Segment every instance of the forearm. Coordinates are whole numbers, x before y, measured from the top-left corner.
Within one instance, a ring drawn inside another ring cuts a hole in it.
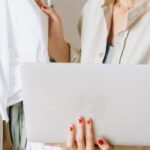
[[[57,62],[70,62],[70,48],[69,44],[62,39],[51,39],[50,41],[49,39],[49,44],[48,48],[49,56],[50,57],[56,61]]]

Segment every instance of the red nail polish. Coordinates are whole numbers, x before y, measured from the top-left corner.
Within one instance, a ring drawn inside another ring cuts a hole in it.
[[[99,145],[103,145],[104,143],[104,141],[100,139],[98,142]]]
[[[87,123],[88,125],[91,124],[91,120],[88,120]]]
[[[45,9],[47,9],[47,7],[45,6],[41,6]]]
[[[70,127],[70,131],[72,132],[74,128],[72,127]]]
[[[80,117],[79,122],[81,125],[83,121]]]

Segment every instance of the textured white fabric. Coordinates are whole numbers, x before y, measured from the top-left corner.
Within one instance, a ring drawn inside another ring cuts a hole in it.
[[[7,25],[7,21],[6,4],[5,0],[1,0],[0,3],[0,4],[2,8],[0,10],[0,19],[1,17],[0,22],[0,113],[4,119],[6,115],[6,111],[3,110],[5,110],[4,105],[6,105],[6,96],[8,89],[8,78],[9,74],[8,76],[9,70],[8,72],[9,68],[9,61],[8,44],[8,38]]]
[[[6,112],[6,107],[7,107],[21,101],[22,100],[21,85],[21,71],[20,73],[21,64],[25,62],[49,62],[47,51],[47,29],[48,19],[40,10],[35,4],[34,0],[1,0],[0,3],[1,7],[0,12],[0,19],[1,17],[0,24],[0,112],[4,120],[8,120]]]

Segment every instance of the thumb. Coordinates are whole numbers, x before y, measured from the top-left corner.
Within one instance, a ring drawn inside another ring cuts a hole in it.
[[[105,140],[101,139],[99,139],[97,143],[98,147],[102,150],[113,150],[112,146],[107,142]]]

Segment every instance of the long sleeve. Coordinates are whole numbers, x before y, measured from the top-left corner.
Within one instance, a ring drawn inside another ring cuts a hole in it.
[[[0,10],[0,18],[4,18],[0,20],[0,114],[4,120],[8,120],[7,114],[6,112],[7,98],[9,83],[9,73],[10,75],[9,68],[9,59],[8,42],[8,33],[7,26],[8,22],[7,18],[7,14],[6,9],[7,11],[7,6],[5,0],[1,0],[1,2],[0,4],[2,8]]]
[[[81,51],[75,48],[70,45],[70,62],[73,63],[80,63]]]
[[[88,0],[84,6],[81,12],[79,20],[78,25],[77,27],[80,38],[81,44],[80,42],[81,48],[79,49],[77,49],[70,44],[70,62],[73,63],[81,63],[81,59],[82,45],[83,44],[82,41],[82,35],[83,37],[82,33],[84,30],[84,25],[85,27],[84,23],[84,19],[88,17],[86,17],[88,6],[89,8],[89,1],[90,3],[93,1],[89,0]]]
[[[73,63],[80,63],[81,59],[81,49],[77,49],[70,44],[70,62]],[[81,39],[82,24],[83,11],[82,11],[79,21],[78,26],[78,31]]]
[[[48,58],[47,47],[47,36],[48,32],[46,26],[47,26],[48,18],[43,14],[41,12],[34,1],[26,0],[21,0],[23,1],[17,0],[13,1],[1,0],[0,4],[2,8],[0,10],[0,18],[2,18],[0,21],[0,113],[3,119],[4,120],[8,120],[6,109],[10,106],[15,104],[23,100],[22,95],[21,68],[21,63],[32,62],[38,62],[47,63],[49,62]]]

